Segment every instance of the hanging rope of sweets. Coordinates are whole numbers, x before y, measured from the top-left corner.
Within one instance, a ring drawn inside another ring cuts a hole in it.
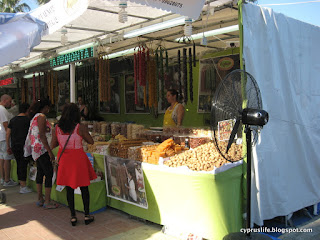
[[[193,62],[192,54],[192,50],[190,47],[189,50],[189,86],[190,100],[192,104],[193,100],[193,70],[192,72],[193,68],[192,64]]]
[[[187,72],[187,49],[185,48],[183,48],[183,64],[182,68],[183,74],[184,92],[183,90],[184,94],[184,103],[187,103],[188,99],[188,89]]]
[[[54,104],[54,79],[53,72],[50,72],[51,78],[51,104]]]
[[[100,102],[103,102],[103,91],[102,78],[101,80],[102,76],[101,72],[102,68],[102,60],[100,57],[98,60],[98,79],[99,91],[100,89],[99,94],[99,98]],[[83,84],[83,88],[85,87]]]
[[[163,50],[161,47],[160,52],[160,80],[161,86],[160,84],[161,90],[161,99],[165,98],[164,97],[164,72],[163,57]]]
[[[41,84],[40,73],[39,71],[38,80],[38,99],[41,99]]]
[[[107,69],[107,88],[108,90],[107,99],[109,103],[111,100],[111,85],[110,70],[110,61],[108,57],[106,61]]]
[[[35,80],[36,82],[35,77],[35,73],[33,73],[33,77],[32,81],[33,85],[33,102],[37,101],[36,100],[36,84]]]
[[[134,56],[134,100],[136,105],[138,104],[138,100],[137,87],[138,78],[139,70],[138,65],[139,67],[139,62],[138,53],[135,53]]]
[[[58,101],[59,90],[58,81],[58,72],[56,72],[55,75],[55,103],[59,102]]]

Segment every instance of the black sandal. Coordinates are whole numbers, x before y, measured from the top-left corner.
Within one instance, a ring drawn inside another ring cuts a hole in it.
[[[90,215],[85,215],[85,219],[84,222],[85,220],[85,225],[87,225],[94,221],[94,216]]]
[[[72,216],[70,220],[72,226],[76,226],[77,222],[77,217],[76,216]]]

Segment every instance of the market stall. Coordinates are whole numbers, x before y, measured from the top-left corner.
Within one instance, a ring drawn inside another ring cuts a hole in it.
[[[242,193],[241,189],[242,177],[242,161],[234,163],[228,163],[217,157],[210,162],[211,154],[205,155],[204,150],[214,153],[212,142],[206,141],[208,130],[189,128],[182,128],[178,131],[188,132],[188,135],[173,136],[176,141],[180,140],[180,144],[175,143],[167,132],[147,130],[138,125],[130,127],[127,123],[127,132],[134,130],[133,139],[128,139],[118,133],[112,141],[97,141],[92,145],[84,146],[89,150],[101,153],[93,153],[94,168],[97,173],[102,172],[102,174],[96,174],[103,180],[93,181],[89,187],[90,193],[90,210],[93,212],[105,209],[108,206],[118,209],[132,215],[164,226],[164,230],[168,233],[182,237],[192,234],[208,239],[220,239],[228,233],[238,231],[242,225]],[[134,179],[138,178],[137,172],[130,171],[129,167],[138,165],[142,168],[143,183],[140,188],[140,184],[135,182],[134,190],[138,197],[131,199],[125,191],[127,184],[127,174],[121,170],[125,169],[131,172]],[[54,184],[51,198],[59,203],[67,205],[65,190]],[[83,211],[81,195],[75,194],[75,210]],[[192,162],[196,165],[193,171],[188,159],[192,161],[191,154],[199,154],[198,160]],[[123,124],[113,123],[113,131],[123,131]],[[185,138],[194,138],[190,143],[191,149],[185,146]],[[36,183],[28,179],[27,185],[36,190]],[[16,181],[16,165],[13,160],[12,174]],[[161,144],[150,141],[159,138],[167,138]],[[95,139],[107,136],[91,132]],[[97,125],[103,126],[107,123],[93,123],[94,129],[99,129]],[[118,165],[118,169],[109,167]],[[147,139],[136,138],[142,136]],[[145,201],[141,204],[141,198]],[[172,127],[169,131],[174,132]],[[138,133],[135,129],[140,129]],[[182,162],[183,157],[186,161]]]

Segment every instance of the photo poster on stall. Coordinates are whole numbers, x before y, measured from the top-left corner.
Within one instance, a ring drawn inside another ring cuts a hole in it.
[[[212,99],[220,83],[225,77],[228,74],[234,70],[240,68],[240,58],[238,53],[233,55],[227,55],[219,57],[201,59],[200,62],[199,73],[198,108],[198,113],[208,113],[211,111]]]
[[[104,162],[105,166],[106,184],[107,196],[142,208],[148,209],[148,205],[142,166],[141,162],[137,161],[120,158],[109,156],[105,156]]]

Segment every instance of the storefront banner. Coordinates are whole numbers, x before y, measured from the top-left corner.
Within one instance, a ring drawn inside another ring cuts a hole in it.
[[[205,3],[205,0],[129,0],[129,1],[148,6],[179,14],[194,19],[198,19]]]
[[[141,162],[137,161],[120,158],[117,157],[105,156],[104,161],[105,166],[106,184],[107,196],[118,200],[138,206],[142,208],[148,209],[148,204],[147,200],[144,180],[142,167]]]
[[[32,16],[48,24],[48,34],[51,34],[77,18],[83,14],[86,10],[88,6],[88,0],[51,0],[51,1],[37,8],[30,13]]]

